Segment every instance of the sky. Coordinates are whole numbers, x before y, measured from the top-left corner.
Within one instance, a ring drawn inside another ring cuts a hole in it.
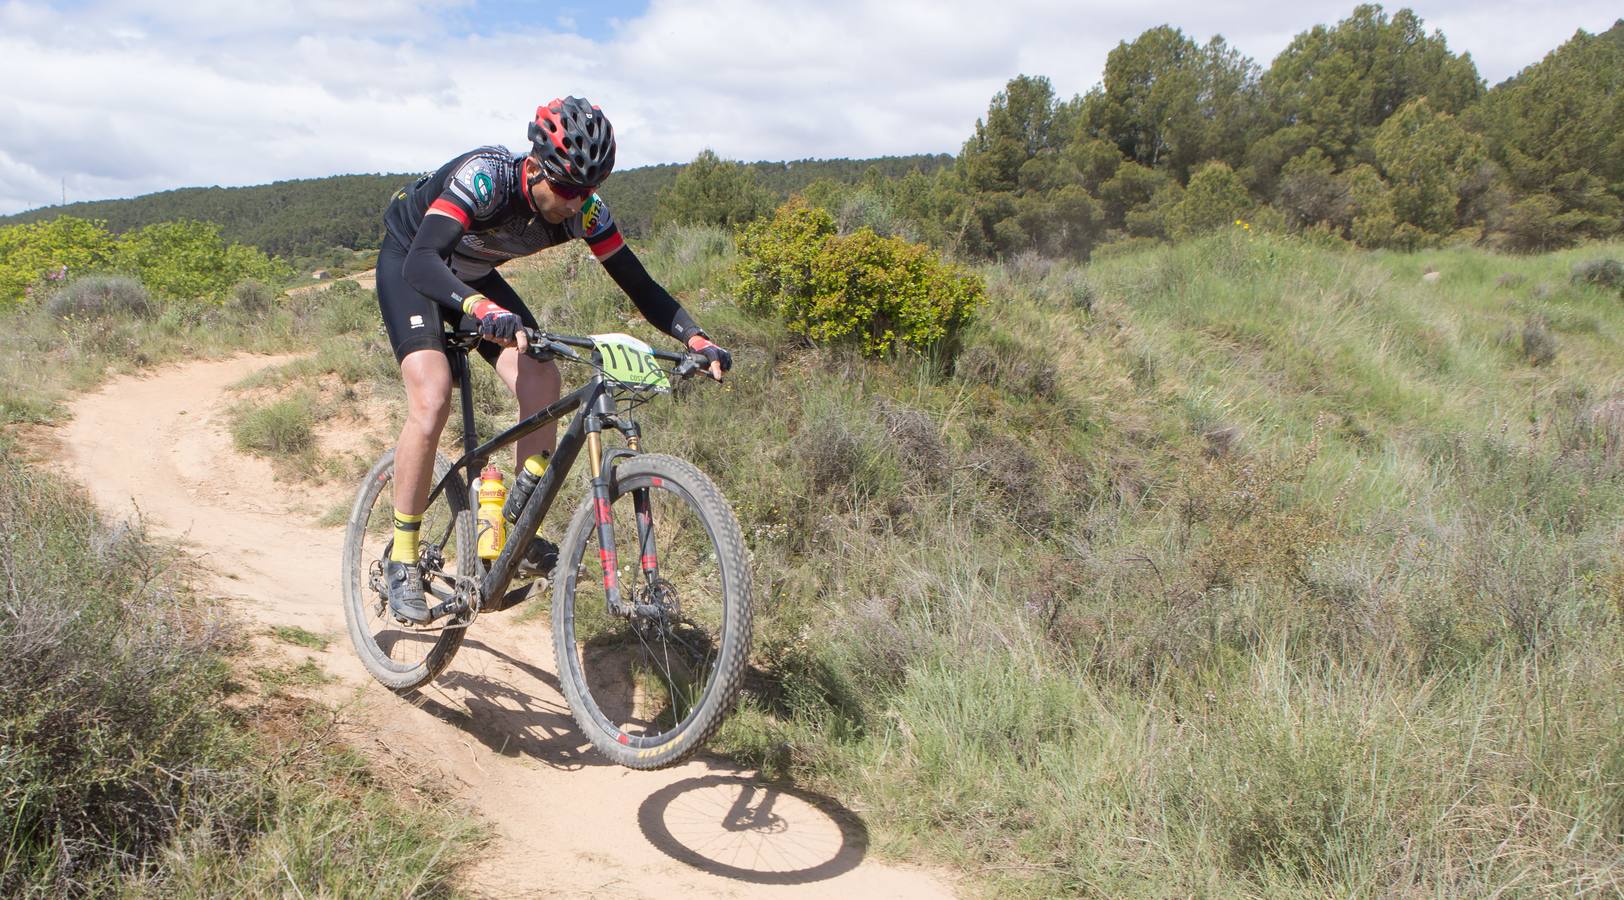
[[[170,0],[0,0],[0,215],[56,203],[129,196],[186,186],[239,185],[349,173],[428,171],[464,150],[490,143],[521,149],[534,107],[560,95],[580,94],[600,106],[616,126],[621,167],[690,160],[705,147],[734,160],[860,157],[958,151],[996,92],[1016,74],[1046,75],[1064,99],[1097,85],[1110,48],[1155,26],[1171,23],[1199,42],[1217,34],[1264,67],[1300,32],[1347,17],[1355,3],[1318,0],[1180,0],[1158,3],[1038,0],[824,0],[814,3],[685,0],[524,2],[520,0],[299,0],[217,3]],[[1537,61],[1581,29],[1594,33],[1608,29],[1620,14],[1616,0],[1426,0],[1408,5],[1457,52],[1469,52],[1490,85]]]

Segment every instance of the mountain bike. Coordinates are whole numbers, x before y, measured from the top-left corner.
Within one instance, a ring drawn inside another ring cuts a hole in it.
[[[706,370],[703,356],[659,351],[628,335],[567,336],[527,329],[530,356],[579,364],[592,370],[585,384],[482,444],[477,443],[468,355],[480,339],[476,331],[447,331],[447,356],[460,393],[463,456],[453,463],[438,454],[418,552],[432,618],[421,626],[397,620],[388,610],[383,572],[393,541],[394,450],[386,452],[365,476],[349,516],[343,556],[344,609],[350,637],[366,669],[395,692],[419,688],[444,671],[479,615],[504,610],[524,599],[532,585],[512,586],[526,551],[584,449],[591,480],[567,525],[552,578],[551,616],[557,674],[573,716],[594,747],[620,765],[646,770],[675,764],[692,753],[717,730],[736,699],[751,642],[752,592],[740,527],[729,504],[711,480],[690,463],[672,456],[643,452],[641,428],[629,415],[637,406],[671,392],[674,384]],[[495,559],[481,559],[476,552],[476,480],[493,453],[542,427],[572,414],[546,469],[519,511]],[[617,433],[625,446],[611,445]]]

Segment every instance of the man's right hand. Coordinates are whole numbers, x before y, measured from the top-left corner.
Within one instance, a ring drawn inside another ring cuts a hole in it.
[[[522,320],[515,314],[481,295],[475,295],[466,299],[463,304],[464,311],[478,320],[481,337],[505,347],[517,346],[522,352],[528,344],[524,333]]]

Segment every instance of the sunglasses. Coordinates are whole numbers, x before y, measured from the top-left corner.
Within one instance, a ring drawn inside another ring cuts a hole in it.
[[[596,190],[596,186],[577,186],[564,184],[549,178],[547,181],[553,192],[565,200],[572,200],[589,196]]]

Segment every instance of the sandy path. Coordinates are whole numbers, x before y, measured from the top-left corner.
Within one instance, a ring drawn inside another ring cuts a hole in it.
[[[158,531],[186,540],[213,574],[207,587],[250,621],[298,626],[333,638],[328,650],[312,655],[339,680],[339,695],[359,749],[407,771],[429,772],[492,824],[495,840],[467,870],[470,887],[494,896],[690,896],[951,897],[946,880],[921,870],[880,865],[865,859],[866,835],[855,816],[831,815],[821,798],[754,785],[749,776],[715,760],[700,760],[672,770],[644,774],[606,764],[577,733],[552,676],[551,640],[545,625],[514,623],[516,610],[481,618],[445,676],[410,701],[374,683],[351,654],[340,606],[339,569],[341,530],[312,527],[311,511],[345,498],[321,497],[274,482],[269,465],[234,451],[221,407],[227,385],[288,357],[243,356],[165,369],[154,376],[119,379],[75,402],[66,442],[99,506],[120,515],[137,508]]]

